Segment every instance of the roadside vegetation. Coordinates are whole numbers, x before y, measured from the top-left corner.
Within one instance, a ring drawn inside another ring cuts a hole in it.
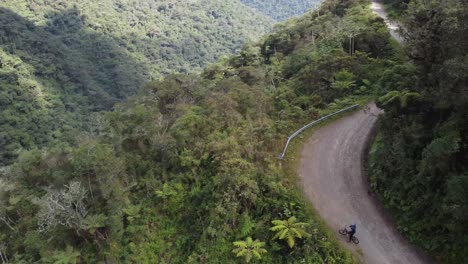
[[[406,11],[411,0],[383,0],[382,2],[384,3],[386,11],[388,12],[390,18],[400,20],[405,11]]]
[[[396,53],[383,20],[370,13],[368,1],[327,0],[320,10],[278,25],[274,33],[267,35],[258,43],[245,46],[238,54],[209,65],[199,74],[184,75],[172,74],[161,80],[150,82],[142,93],[115,106],[115,110],[97,116],[96,127],[76,139],[75,146],[61,145],[21,152],[15,164],[0,170],[0,253],[14,263],[99,263],[238,263],[260,261],[267,263],[356,263],[356,259],[348,252],[338,246],[296,190],[295,185],[277,158],[286,137],[298,128],[325,113],[345,107],[373,93],[386,68],[395,64]]]
[[[372,186],[395,217],[399,230],[413,242],[420,246],[442,263],[468,263],[468,213],[468,93],[467,89],[468,77],[466,71],[468,67],[466,39],[468,32],[465,24],[467,18],[466,3],[458,0],[442,1],[428,1],[412,0],[401,18],[406,30],[403,34],[406,40],[407,59],[388,68],[379,82],[378,97],[377,104],[386,111],[379,123],[379,133],[370,153],[370,170]],[[403,1],[386,1],[399,4]]]

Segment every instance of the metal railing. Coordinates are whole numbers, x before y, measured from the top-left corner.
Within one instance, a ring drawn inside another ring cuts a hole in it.
[[[286,144],[282,153],[279,157],[281,159],[283,159],[285,155],[290,142],[290,141],[301,133],[308,128],[317,124],[324,120],[329,118],[335,115],[349,110],[355,108],[359,106],[359,104],[356,104],[349,107],[345,108],[333,113],[322,117],[306,125],[300,129],[298,130],[289,137],[288,138]]]

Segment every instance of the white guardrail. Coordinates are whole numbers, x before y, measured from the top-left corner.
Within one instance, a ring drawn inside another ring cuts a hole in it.
[[[356,104],[351,106],[340,110],[331,114],[324,116],[319,119],[312,122],[306,125],[300,129],[298,130],[289,137],[288,138],[286,144],[282,153],[279,157],[279,159],[283,159],[285,155],[290,142],[290,141],[301,133],[308,128],[317,124],[324,120],[329,118],[335,115],[349,110],[355,108],[359,106],[359,104]]]

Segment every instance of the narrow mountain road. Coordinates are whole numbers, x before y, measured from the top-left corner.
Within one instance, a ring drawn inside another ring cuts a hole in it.
[[[370,191],[366,178],[363,172],[363,161],[366,155],[365,150],[380,111],[374,104],[370,104],[367,113],[361,110],[354,113],[316,131],[303,147],[298,172],[302,189],[307,199],[311,201],[316,210],[331,228],[336,231],[351,224],[357,224],[357,236],[361,242],[358,246],[348,242],[346,237],[337,234],[341,242],[358,256],[363,263],[370,264],[418,264],[433,263],[430,259],[409,243],[400,235],[391,221],[386,215],[380,204]],[[400,43],[404,41],[397,31],[400,25],[390,21],[380,1],[372,0],[372,11],[385,20],[392,36]]]
[[[359,245],[347,243],[346,238],[336,233],[342,243],[351,249],[364,263],[373,264],[413,264],[432,263],[424,257],[399,234],[391,222],[385,215],[378,202],[370,193],[362,168],[365,148],[380,111],[374,104],[369,104],[370,109],[367,113],[361,110],[317,130],[302,148],[300,166],[298,170],[301,186],[305,195],[311,202],[319,214],[334,231],[354,223],[358,226],[356,235],[360,241]]]
[[[372,11],[379,16],[384,19],[386,24],[389,29],[390,33],[393,37],[398,43],[403,43],[404,39],[403,38],[397,31],[401,25],[394,21],[390,21],[388,15],[383,6],[383,5],[380,0],[373,0],[371,6]]]

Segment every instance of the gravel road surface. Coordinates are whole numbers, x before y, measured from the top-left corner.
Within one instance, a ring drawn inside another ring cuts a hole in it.
[[[373,264],[409,264],[432,263],[429,259],[421,254],[416,248],[411,245],[399,234],[390,220],[385,214],[380,205],[370,191],[367,181],[363,175],[363,160],[366,146],[380,111],[374,104],[369,104],[369,111],[359,110],[316,131],[303,147],[298,172],[302,189],[305,195],[325,222],[334,230],[348,226],[353,223],[357,225],[357,231],[356,235],[360,241],[359,245],[348,243],[345,237],[335,232],[341,242],[352,250],[364,263]]]

